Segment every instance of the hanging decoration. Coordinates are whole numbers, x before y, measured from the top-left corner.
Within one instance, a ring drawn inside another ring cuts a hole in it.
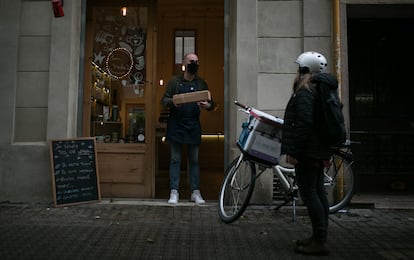
[[[96,27],[94,33],[94,38],[93,61],[98,66],[103,69],[114,80],[124,80],[132,77],[136,80],[140,87],[145,85],[146,66],[145,53],[147,18],[146,8],[134,7],[128,7],[128,15],[124,16],[119,12],[119,8],[108,10],[108,8],[96,9]]]
[[[121,47],[113,50],[107,55],[106,62],[106,70],[111,77],[117,80],[119,80],[129,75],[134,65],[133,55],[125,48],[121,48]]]

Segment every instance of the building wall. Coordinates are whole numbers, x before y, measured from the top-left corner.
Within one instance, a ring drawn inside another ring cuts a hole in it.
[[[78,109],[78,91],[80,72],[81,0],[64,0],[64,18],[54,18],[50,1],[8,1],[13,13],[1,8],[2,26],[2,57],[10,62],[6,64],[2,63],[0,72],[5,80],[2,86],[1,104],[2,108],[0,114],[3,124],[0,133],[0,164],[0,201],[51,201],[52,197],[48,140],[59,138],[76,137]],[[282,117],[283,111],[290,94],[291,84],[296,71],[294,60],[297,55],[304,50],[314,49],[325,53],[330,61],[330,23],[330,0],[284,1],[261,1],[239,0],[231,1],[230,30],[230,100],[237,100]],[[259,202],[270,202],[272,192],[272,175],[269,171],[260,179],[253,200]],[[230,105],[230,140],[235,140],[239,133],[243,116],[236,113],[236,108]],[[233,146],[231,155],[235,156],[238,150]]]
[[[331,0],[281,1],[264,1],[239,0],[230,8],[237,10],[233,17],[233,24],[235,33],[231,33],[231,44],[230,49],[235,48],[231,52],[231,60],[236,62],[230,66],[231,89],[230,100],[238,100],[242,103],[254,106],[259,109],[283,118],[284,109],[291,94],[292,82],[296,74],[297,66],[294,62],[296,58],[301,52],[309,50],[319,51],[327,57],[328,61],[332,61],[331,32]],[[272,202],[273,176],[272,171],[267,171],[257,181],[256,188],[252,199],[253,203],[268,203]],[[235,124],[230,124],[230,140],[235,140],[240,132],[240,126],[245,117],[240,113],[230,112],[230,120]],[[235,157],[238,153],[238,149],[233,145],[231,154]],[[234,106],[230,106],[230,110],[237,110]]]
[[[0,0],[0,6],[8,8],[0,8],[1,21],[0,32],[2,47],[0,51],[4,61],[1,65],[0,75],[2,79],[0,101],[0,118],[2,122],[0,130],[0,201],[13,201],[52,202],[52,192],[48,141],[57,138],[75,137],[77,128],[78,90],[79,83],[80,37],[81,33],[80,26],[81,0],[68,0],[64,2],[65,17],[57,18],[53,16],[52,6],[50,0],[28,1]]]
[[[0,75],[2,80],[0,84],[0,201],[33,202],[52,202],[52,194],[48,140],[60,138],[76,137],[78,128],[77,124],[81,106],[80,77],[82,31],[81,26],[82,5],[86,1],[76,0],[64,0],[65,17],[54,18],[50,0],[0,0],[0,40],[1,44],[0,53]],[[230,4],[229,29],[230,47],[229,103],[236,99],[243,103],[251,105],[275,115],[283,117],[284,108],[291,93],[291,84],[296,72],[295,58],[302,52],[308,50],[316,50],[325,54],[331,65],[333,61],[331,0],[285,0],[281,1],[263,0],[228,0]],[[245,117],[232,105],[228,105],[230,158],[239,154],[233,142],[240,133],[240,126]],[[253,201],[264,203],[270,202],[272,193],[272,175],[269,171],[259,179]],[[341,0],[342,7],[347,3],[359,4],[413,3],[413,0]]]

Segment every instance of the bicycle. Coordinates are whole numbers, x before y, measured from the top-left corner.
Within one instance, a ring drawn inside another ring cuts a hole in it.
[[[299,197],[294,168],[284,167],[279,164],[281,143],[281,139],[283,120],[249,106],[247,106],[235,101],[236,105],[242,108],[240,110],[248,114],[247,120],[242,123],[242,131],[237,141],[237,145],[241,152],[239,156],[233,160],[225,170],[225,176],[220,189],[219,196],[219,215],[222,221],[226,223],[231,223],[238,219],[246,209],[250,201],[254,188],[256,179],[260,177],[265,170],[271,169],[276,176],[279,183],[280,188],[284,193],[285,201],[280,205],[275,208],[277,209],[289,203],[292,203],[292,221],[295,221],[296,215],[296,205]],[[355,183],[355,176],[351,166],[353,163],[352,154],[350,148],[352,142],[348,141],[340,147],[336,147],[328,165],[324,168],[325,182],[325,186],[329,202],[329,212],[334,213],[343,208],[349,203],[353,196]]]

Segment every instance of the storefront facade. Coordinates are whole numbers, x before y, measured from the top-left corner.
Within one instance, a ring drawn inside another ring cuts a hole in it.
[[[187,51],[196,51],[201,63],[200,74],[208,83],[218,108],[211,113],[202,115],[203,141],[200,152],[202,171],[207,172],[203,189],[208,199],[215,200],[226,162],[238,154],[235,144],[243,117],[232,104],[235,99],[283,118],[284,109],[291,92],[291,83],[296,72],[295,57],[304,50],[317,50],[325,54],[331,63],[329,70],[340,78],[341,94],[348,126],[353,134],[351,108],[359,97],[351,91],[348,64],[348,20],[357,17],[364,9],[351,10],[350,6],[383,4],[394,4],[412,8],[414,1],[331,1],[323,0],[301,1],[202,0],[196,1],[178,0],[174,1],[160,0],[122,1],[65,0],[63,5],[64,17],[54,17],[51,1],[7,1],[9,8],[1,8],[2,53],[3,61],[0,72],[3,77],[0,116],[3,123],[0,132],[0,201],[33,202],[52,202],[52,183],[49,144],[50,140],[83,137],[96,137],[97,145],[101,193],[103,198],[125,197],[132,198],[166,198],[168,191],[168,145],[161,141],[165,130],[164,111],[159,102],[169,78],[180,71],[180,56]],[[269,172],[260,179],[253,200],[260,203],[271,203],[273,175]],[[413,16],[406,15],[410,22]]]

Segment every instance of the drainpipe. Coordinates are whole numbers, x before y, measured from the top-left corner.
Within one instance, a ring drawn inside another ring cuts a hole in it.
[[[334,73],[337,78],[338,82],[338,90],[339,98],[342,99],[341,90],[341,65],[340,67],[341,62],[340,55],[341,55],[340,48],[340,11],[339,4],[340,0],[332,0],[333,23],[334,55],[334,61],[335,69]],[[334,194],[340,198],[344,197],[344,184],[342,175],[340,175],[337,181],[337,186],[335,187]],[[338,170],[343,171],[342,167]]]
[[[339,9],[340,4],[340,0],[332,0],[332,5],[333,29],[333,33],[334,61],[334,67],[335,65],[334,73],[338,80],[339,88],[339,95],[341,99],[341,61],[340,57],[341,53],[340,46],[341,42],[340,41],[340,7]]]

